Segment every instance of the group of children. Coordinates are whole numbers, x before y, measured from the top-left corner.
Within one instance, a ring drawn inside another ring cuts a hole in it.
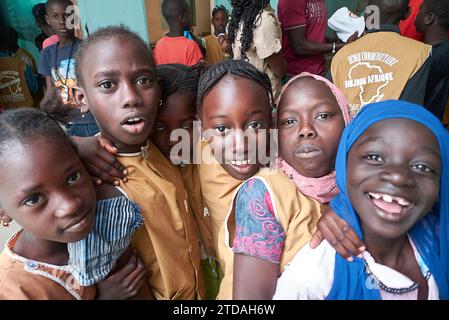
[[[0,257],[0,299],[320,299],[449,299],[448,223],[449,197],[449,134],[438,119],[421,106],[393,100],[368,105],[352,120],[347,100],[337,87],[321,76],[304,73],[292,78],[275,97],[269,76],[244,60],[228,60],[206,68],[202,65],[155,64],[152,51],[139,36],[123,27],[107,27],[97,31],[81,43],[74,57],[77,83],[71,104],[65,104],[59,90],[49,90],[40,110],[23,108],[4,112],[0,115],[0,183],[9,187],[0,189],[0,219],[4,228],[14,219],[23,229],[9,240]],[[73,120],[67,110],[77,104],[80,113],[92,115],[99,127],[99,137],[70,139],[60,125]],[[188,133],[188,152],[178,152],[177,144],[183,142],[178,130]],[[200,132],[196,132],[195,119],[201,123]]]

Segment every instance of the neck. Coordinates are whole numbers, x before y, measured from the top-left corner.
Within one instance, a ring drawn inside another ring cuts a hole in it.
[[[171,25],[170,28],[169,33],[168,31],[167,36],[172,37],[179,37],[184,35],[184,28],[179,25]]]
[[[146,146],[148,142],[148,140],[136,145],[126,145],[120,142],[116,141],[118,139],[115,139],[107,135],[102,132],[101,137],[106,139],[112,142],[113,146],[118,150],[118,153],[137,153],[142,151],[142,147]]]
[[[219,31],[217,30],[215,30],[214,33],[215,36],[218,37]]]
[[[31,234],[23,230],[19,238],[14,246],[13,251],[17,254],[28,259],[40,262],[56,265],[62,266],[68,264],[68,255],[67,244],[58,242],[41,239],[35,237]]]
[[[64,46],[71,43],[75,41],[76,38],[73,36],[63,37],[59,36],[59,46]]]
[[[435,28],[427,31],[424,34],[424,41],[426,44],[433,45],[431,46],[436,45],[445,41],[447,41],[447,30],[444,30],[439,28]]]
[[[372,233],[365,228],[362,223],[362,228],[366,245],[367,251],[371,254],[375,261],[382,264],[394,269],[398,269],[398,265],[400,262],[400,258],[405,251],[404,249],[409,245],[409,243],[407,235],[403,235],[402,237],[395,239],[390,239],[382,238]]]

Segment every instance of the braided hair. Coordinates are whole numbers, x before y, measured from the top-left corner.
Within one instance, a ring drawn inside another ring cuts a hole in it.
[[[264,8],[270,3],[270,0],[230,0],[232,7],[233,7],[230,21],[228,31],[228,39],[229,43],[233,44],[236,39],[236,34],[241,22],[243,23],[243,30],[242,35],[240,40],[241,44],[241,53],[242,59],[247,59],[246,52],[250,49],[253,38],[253,32],[255,28],[256,19]]]
[[[105,41],[115,38],[127,39],[135,41],[144,51],[148,55],[148,60],[154,69],[154,61],[152,51],[143,39],[136,33],[132,31],[127,27],[123,25],[118,26],[111,26],[99,29],[94,33],[87,39],[82,42],[75,56],[76,63],[75,70],[77,81],[83,87],[84,81],[82,71],[84,61],[88,55],[90,48],[99,43]]]
[[[215,7],[212,11],[212,19],[219,11],[220,13],[220,11],[224,13],[229,17],[229,12],[226,8],[226,7],[222,5],[219,5]]]
[[[228,74],[254,81],[264,88],[270,101],[270,106],[274,108],[274,98],[271,83],[267,75],[259,70],[249,63],[243,60],[226,60],[211,67],[201,76],[198,88],[197,103],[197,113],[199,117],[201,113],[201,106],[204,98],[218,83],[222,78]]]
[[[164,102],[168,97],[177,92],[191,93],[192,95],[196,96],[198,89],[198,85],[201,74],[204,69],[204,65],[200,63],[190,67],[180,64],[172,64],[158,65],[156,68],[156,72],[161,79],[162,87],[162,94],[161,98]]]

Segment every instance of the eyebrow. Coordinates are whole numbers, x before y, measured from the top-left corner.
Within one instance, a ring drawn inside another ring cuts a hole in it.
[[[42,187],[42,184],[38,184],[21,190],[21,192],[27,195],[32,193]],[[71,163],[63,173],[64,175],[75,169],[77,166],[78,168],[78,162],[75,162],[75,161]]]
[[[255,110],[257,111],[253,111],[247,112],[247,114],[245,115],[250,116],[258,114],[265,114],[264,112],[260,110]]]
[[[367,143],[374,142],[382,142],[382,143],[386,142],[385,138],[383,137],[378,137],[374,136],[376,137],[367,137],[361,140],[358,145],[357,148],[357,150],[365,144]]]
[[[226,115],[214,115],[210,117],[209,120],[216,119],[225,118],[229,117]]]
[[[116,77],[120,75],[120,72],[116,70],[108,70],[104,71],[100,71],[94,74],[94,77]],[[155,72],[152,69],[148,68],[139,68],[141,69],[132,70],[133,74],[138,74],[147,73],[152,75],[150,76],[155,76]]]

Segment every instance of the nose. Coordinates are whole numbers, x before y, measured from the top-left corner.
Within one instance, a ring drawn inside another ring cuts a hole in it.
[[[411,169],[407,166],[403,165],[395,165],[391,164],[391,165],[384,166],[382,170],[379,175],[380,179],[389,183],[394,186],[399,187],[415,187],[415,181],[413,177]]]
[[[234,130],[233,135],[233,151],[234,155],[243,156],[245,153],[247,149],[246,142],[246,138],[244,133],[242,130],[238,129],[239,130]]]
[[[61,194],[56,205],[57,205],[57,210],[56,208],[55,214],[57,218],[66,218],[74,215],[79,211],[82,202],[80,197],[69,192],[64,192],[66,193]]]
[[[298,134],[298,138],[301,139],[312,139],[316,137],[317,136],[316,132],[314,128],[309,121],[304,121],[300,123],[300,125]]]
[[[122,85],[122,91],[121,89],[122,99],[122,107],[125,108],[139,107],[142,103],[142,99],[136,87],[131,83],[127,83]]]

